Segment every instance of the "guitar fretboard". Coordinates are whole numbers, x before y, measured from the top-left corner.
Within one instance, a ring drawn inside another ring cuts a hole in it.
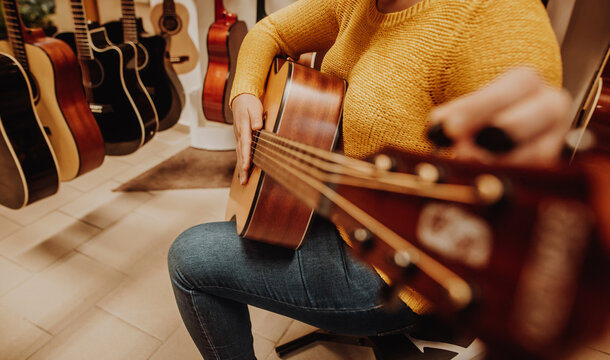
[[[163,14],[166,16],[175,16],[176,14],[175,8],[175,4],[173,0],[164,0],[163,3]]]
[[[93,60],[93,52],[90,45],[87,25],[87,21],[84,6],[82,0],[70,0],[75,29],[75,39],[78,58],[82,60]]]
[[[129,41],[134,43],[138,43],[138,33],[136,20],[135,9],[135,4],[133,0],[121,0],[122,17],[123,37],[125,42]]]
[[[224,16],[225,8],[223,2],[223,0],[215,0],[215,20],[221,20]]]
[[[2,2],[4,13],[8,37],[15,57],[27,72],[29,69],[22,30],[21,21],[16,0],[3,0]]]

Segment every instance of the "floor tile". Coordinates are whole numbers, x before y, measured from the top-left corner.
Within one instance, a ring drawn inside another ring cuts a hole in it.
[[[171,242],[179,234],[181,229],[176,228],[167,222],[148,217],[138,213],[131,213],[120,220],[78,248],[78,251],[102,263],[113,267],[125,273],[130,273],[134,265],[140,260],[158,251],[167,251]]]
[[[150,141],[137,151],[131,154],[125,156],[121,156],[120,160],[131,165],[136,165],[149,158],[153,156],[157,156],[165,151],[172,146],[162,141]]]
[[[213,189],[175,190],[165,191],[152,191],[156,197],[134,211],[149,217],[168,222],[183,220],[192,221],[196,224],[213,221],[220,221],[224,220],[224,215],[228,198],[229,188],[215,188]]]
[[[0,215],[0,240],[9,235],[19,230],[23,226],[21,226],[5,217]]]
[[[277,314],[270,312],[265,312],[265,315],[255,320],[252,324],[253,332],[264,337],[273,342],[277,343],[284,334],[288,328],[294,321],[293,319]]]
[[[134,165],[127,170],[116,175],[113,179],[121,184],[125,183],[134,178],[151,169],[167,159],[164,157],[158,156],[154,156],[149,158],[144,159],[139,163]]]
[[[5,217],[20,225],[28,225],[32,223],[81,195],[82,192],[68,186],[62,185],[58,193],[54,195],[36,202],[21,209],[15,210],[10,209],[0,206],[0,215]]]
[[[254,333],[253,336],[253,344],[255,355],[257,359],[266,359],[273,351],[274,353],[275,344],[274,342],[264,337]]]
[[[71,253],[43,271],[35,275],[10,292],[0,298],[0,306],[4,306],[8,311],[27,319],[49,332],[55,334],[71,321],[89,309],[104,295],[117,286],[124,277],[121,273],[78,253]]]
[[[105,360],[109,359],[116,360],[146,360],[160,345],[159,341],[124,322],[96,308],[94,308],[70,325],[32,356],[29,360],[45,360],[50,359],[73,360]]]
[[[68,186],[72,187],[83,192],[87,192],[97,187],[123,172],[128,170],[131,166],[127,163],[122,161],[119,157],[111,157],[107,156],[103,164],[98,168],[68,183]]]
[[[168,360],[172,359],[187,360],[201,360],[202,358],[194,343],[190,337],[184,325],[180,325],[174,332],[151,357],[150,360]]]
[[[174,297],[167,268],[167,253],[156,252],[133,270],[130,276],[118,287],[99,302],[99,307],[130,324],[161,340],[166,340],[176,329],[182,323]]]
[[[24,281],[31,276],[31,273],[22,267],[10,261],[5,258],[0,256],[0,297],[16,287]]]
[[[25,359],[34,352],[51,339],[51,335],[45,332],[30,322],[11,313],[4,308],[0,307],[0,342],[0,357],[4,360],[21,360]]]
[[[155,133],[154,141],[161,141],[171,145],[175,145],[176,143],[181,142],[185,139],[189,140],[189,134],[190,130],[189,126],[184,125],[180,124],[176,124],[175,126],[170,129],[163,131]]]
[[[43,269],[68,253],[98,233],[98,229],[57,211],[54,211],[26,227],[0,241],[0,253],[28,269],[34,271]]]
[[[113,192],[112,190],[121,184],[113,180],[106,182],[71,202],[60,208],[61,212],[68,214],[89,224],[91,224],[101,229],[104,229],[126,215],[145,202],[150,200],[153,196],[146,192]]]

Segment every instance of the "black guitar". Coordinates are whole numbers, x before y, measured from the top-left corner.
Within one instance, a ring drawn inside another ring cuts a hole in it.
[[[35,110],[32,89],[27,75],[22,67],[16,59],[0,52],[0,204],[12,209],[18,209],[56,193],[59,187],[59,177],[57,161]]]
[[[115,21],[104,24],[110,41],[115,44],[126,42],[133,42],[138,47],[138,66],[139,74],[156,107],[159,119],[159,131],[168,129],[178,122],[185,102],[184,90],[170,61],[169,52],[170,35],[146,35],[143,29],[141,18],[136,18],[134,0],[122,0],[122,21]]]
[[[74,34],[66,33],[61,34],[57,37],[73,45],[76,49],[83,76],[83,82],[87,99],[100,128],[104,139],[106,155],[126,155],[134,152],[151,139],[157,131],[159,123],[157,113],[151,98],[141,80],[137,70],[137,49],[135,44],[128,42],[118,45],[111,44],[104,28],[94,23],[87,24],[82,0],[70,0],[76,32]]]

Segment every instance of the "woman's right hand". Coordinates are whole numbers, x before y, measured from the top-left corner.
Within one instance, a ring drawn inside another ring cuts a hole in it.
[[[251,159],[252,130],[260,130],[263,126],[262,114],[263,110],[262,104],[259,98],[250,94],[240,94],[232,100],[232,108],[234,123],[234,129],[236,140],[237,165],[239,179],[241,184],[244,185],[248,182],[248,171],[250,167]]]

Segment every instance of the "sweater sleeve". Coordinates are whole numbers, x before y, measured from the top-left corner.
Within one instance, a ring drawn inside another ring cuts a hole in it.
[[[296,58],[301,53],[324,50],[330,48],[334,42],[338,33],[338,22],[336,12],[336,3],[340,0],[300,0],[260,20],[248,33],[242,43],[238,57],[235,77],[231,93],[230,104],[237,95],[248,93],[259,97],[263,94],[266,78],[273,58],[278,55],[288,56]]]
[[[537,71],[549,84],[560,88],[562,81],[562,70],[560,50],[545,9],[539,0],[500,0],[488,1],[484,0],[473,14],[471,25],[464,29],[460,42],[453,53],[448,59],[446,86],[441,87],[445,91],[441,97],[445,102],[477,90],[511,68],[522,66],[530,67]]]

